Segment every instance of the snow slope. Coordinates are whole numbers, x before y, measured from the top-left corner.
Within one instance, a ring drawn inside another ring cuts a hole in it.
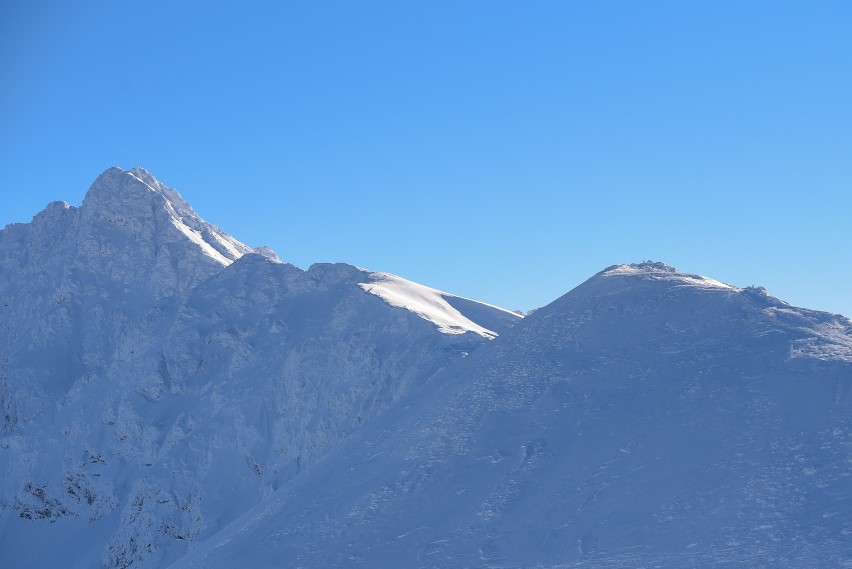
[[[462,334],[466,332],[473,332],[490,339],[514,324],[521,317],[516,313],[453,295],[415,283],[389,273],[370,273],[368,282],[358,284],[363,289],[382,298],[391,305],[407,309],[436,325],[441,332],[453,334]],[[494,330],[489,329],[472,320],[464,314],[472,312],[479,321],[485,320]]]
[[[344,264],[318,264],[305,271],[280,261],[269,248],[252,249],[198,217],[184,200],[145,171],[111,168],[97,178],[79,208],[57,201],[27,224],[9,225],[0,234],[0,381],[0,567],[161,567],[181,557],[193,543],[216,533],[437,372],[487,342],[476,319],[508,325],[513,315],[475,302],[463,309],[472,333],[444,333],[431,321],[364,291],[362,285],[375,281],[373,273]]]
[[[173,569],[232,567],[535,567],[540,568],[705,567],[852,567],[852,322],[842,317],[793,307],[755,288],[736,288],[657,263],[612,266],[431,379],[232,524],[197,545]]]

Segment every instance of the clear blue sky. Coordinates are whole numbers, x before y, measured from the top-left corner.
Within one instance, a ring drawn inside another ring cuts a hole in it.
[[[852,315],[852,3],[845,1],[615,2],[597,1],[177,2],[6,0],[0,8],[0,224],[28,220],[48,202],[61,199],[78,205],[92,180],[108,166],[142,166],[182,193],[201,215],[249,245],[269,244],[286,260],[303,267],[319,261],[342,261],[400,275],[435,287],[512,308],[531,308],[547,303],[610,264],[654,259],[738,285],[760,284],[791,303]]]

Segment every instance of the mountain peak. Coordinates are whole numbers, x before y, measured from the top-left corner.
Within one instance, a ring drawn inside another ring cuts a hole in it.
[[[162,185],[149,171],[141,167],[137,166],[128,171],[128,173],[138,178],[147,184],[153,187],[158,187]]]
[[[188,241],[201,249],[204,254],[222,265],[227,265],[244,254],[253,250],[200,217],[177,191],[164,185],[144,168],[136,167],[128,171],[113,166],[103,172],[94,182],[85,196],[81,209],[87,218],[97,223],[107,223],[115,229],[120,228],[133,234],[134,241],[146,236],[160,242]]]
[[[128,206],[147,206],[154,200],[160,201],[157,195],[166,200],[173,209],[184,211],[192,211],[191,207],[183,199],[178,192],[164,185],[149,172],[143,168],[139,167],[126,171],[118,167],[110,167],[97,177],[84,198],[83,206],[91,208],[124,208]]]
[[[657,280],[670,281],[677,284],[697,286],[703,288],[721,288],[733,290],[737,288],[711,278],[700,275],[685,273],[663,262],[646,260],[640,263],[614,265],[598,273],[594,278],[608,278],[617,277],[638,278],[644,280]]]
[[[149,171],[138,167],[127,171],[114,167],[106,170],[93,182],[80,207],[76,208],[74,237],[84,267],[127,286],[141,286],[158,296],[169,296],[193,286],[253,250],[200,217],[177,191],[162,184]]]
[[[265,245],[261,245],[253,249],[255,253],[264,257],[277,263],[282,263],[281,259],[278,256],[274,250],[269,247]]]
[[[100,174],[95,180],[84,197],[82,208],[115,213],[116,208],[123,207],[148,205],[153,196],[149,195],[157,193],[156,189],[129,171],[125,171],[117,167],[111,167]],[[150,180],[155,180],[149,175]]]

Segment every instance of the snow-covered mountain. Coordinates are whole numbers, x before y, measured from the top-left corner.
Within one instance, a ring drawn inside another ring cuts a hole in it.
[[[852,555],[852,323],[844,317],[793,307],[754,287],[741,289],[657,263],[612,266],[528,318],[389,275],[342,264],[317,264],[305,270],[284,263],[267,247],[252,249],[201,219],[181,197],[145,171],[112,168],[97,179],[79,208],[56,201],[27,224],[9,225],[0,237],[0,567],[48,568],[385,567],[596,568],[647,567],[851,567]]]
[[[267,247],[252,249],[200,218],[177,192],[159,183],[147,170],[111,168],[96,180],[79,208],[55,201],[29,223],[9,225],[0,232],[0,425],[0,567],[161,567],[180,558],[194,543],[212,536],[380,415],[437,372],[471,353],[521,319],[514,313],[438,291],[397,277],[341,264],[318,264],[305,271],[283,262]]]
[[[850,567],[852,559],[852,322],[843,317],[793,307],[756,288],[736,288],[705,277],[683,274],[659,262],[610,267],[421,385],[378,418],[218,533],[200,542],[173,568],[278,567],[480,567],[498,568],[747,567]]]

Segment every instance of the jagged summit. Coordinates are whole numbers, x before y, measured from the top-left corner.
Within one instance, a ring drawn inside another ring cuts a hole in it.
[[[265,245],[261,245],[254,248],[254,252],[267,258],[273,261],[280,263],[282,262],[274,250],[269,247]]]
[[[201,218],[181,196],[144,169],[109,168],[96,179],[79,208],[55,201],[28,223],[11,224],[0,232],[0,461],[0,567],[163,567],[185,553],[187,544],[213,533],[256,503],[452,362],[462,359],[494,336],[467,330],[444,334],[434,317],[453,315],[475,329],[503,330],[519,317],[473,301],[441,301],[452,296],[428,289],[442,307],[425,315],[362,289],[374,273],[346,264],[315,264],[306,271],[284,262],[268,247],[252,249]],[[400,295],[425,288],[401,279],[396,290]]]
[[[162,191],[168,189],[168,188],[161,183],[153,174],[144,168],[137,166],[127,172],[147,184],[154,189]]]
[[[115,233],[130,233],[135,240],[175,242],[188,241],[205,255],[223,267],[241,256],[253,250],[213,225],[203,220],[177,192],[158,181],[150,172],[138,166],[127,172],[115,166],[103,172],[94,182],[84,198],[81,208],[84,219],[96,223],[105,222],[112,225]]]
[[[59,264],[65,265],[73,258],[85,273],[93,273],[86,281],[98,282],[105,278],[120,283],[123,290],[118,294],[124,298],[127,288],[140,289],[157,297],[169,297],[193,287],[247,254],[256,254],[274,263],[284,263],[268,245],[251,248],[200,217],[178,192],[162,183],[148,170],[138,167],[129,170],[113,167],[104,171],[91,186],[79,208],[72,207],[64,202],[54,202],[34,219],[35,224],[16,224],[14,231],[43,234],[64,244],[60,255],[59,249],[50,249]],[[340,271],[351,273],[351,284],[359,284],[364,291],[374,293],[392,306],[408,310],[434,324],[442,333],[459,334],[471,332],[491,339],[518,320],[519,316],[501,309],[432,289],[391,275],[379,274],[349,266],[320,264],[317,269],[309,271],[312,279],[340,281]],[[57,237],[57,221],[65,219],[66,234]],[[46,273],[58,273],[58,268]]]
[[[137,196],[149,192],[157,192],[153,187],[139,178],[130,171],[126,171],[118,167],[110,167],[103,171],[94,181],[84,197],[83,205],[93,207],[109,200],[119,200],[124,201],[135,196],[133,192],[142,192]]]

